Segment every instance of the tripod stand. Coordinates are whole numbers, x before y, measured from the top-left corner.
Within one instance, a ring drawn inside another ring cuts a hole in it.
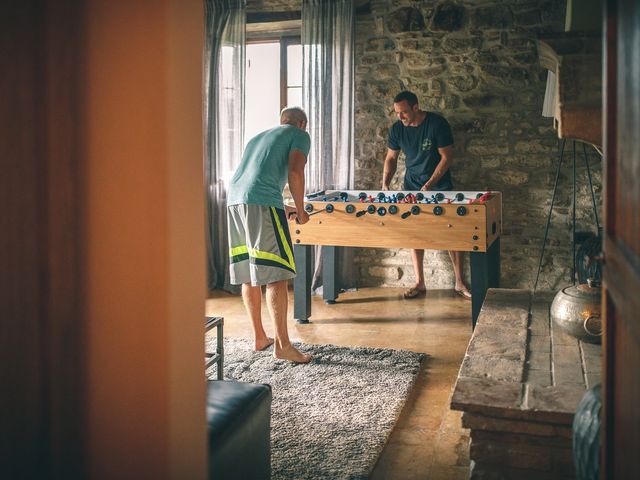
[[[559,160],[556,172],[555,180],[552,198],[546,224],[543,242],[535,281],[533,291],[535,294],[537,287],[545,250],[550,225],[551,217],[554,206],[558,185],[561,167],[563,162],[566,139],[562,139]],[[573,172],[572,179],[573,183],[572,202],[572,234],[571,238],[572,248],[572,269],[571,274],[573,285],[576,283],[576,245],[575,237],[576,217],[576,142],[574,139],[572,152],[573,154]],[[583,142],[583,155],[587,171],[590,191],[596,225],[598,234],[600,234],[600,227],[592,181],[591,173],[586,151],[586,147]]]

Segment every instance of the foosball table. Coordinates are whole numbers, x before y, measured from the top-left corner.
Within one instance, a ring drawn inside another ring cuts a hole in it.
[[[309,222],[303,225],[291,221],[290,226],[297,272],[294,282],[294,318],[300,323],[307,323],[311,315],[312,245],[322,245],[323,297],[326,303],[336,303],[340,288],[337,281],[337,248],[346,247],[432,249],[470,252],[472,306],[472,326],[474,326],[488,288],[498,287],[500,274],[500,237],[502,229],[502,201],[500,192],[450,191],[445,192],[425,191],[340,191],[329,190],[306,195],[304,208],[310,216]]]

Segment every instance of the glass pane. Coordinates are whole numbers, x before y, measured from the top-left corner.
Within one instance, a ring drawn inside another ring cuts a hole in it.
[[[302,87],[288,87],[287,90],[287,106],[295,106],[302,107]]]
[[[287,86],[302,86],[302,45],[289,45],[287,48]]]
[[[280,103],[280,47],[279,43],[264,43],[260,44],[248,44],[246,48],[245,121],[245,145],[257,134],[267,129],[274,127],[279,124]]]

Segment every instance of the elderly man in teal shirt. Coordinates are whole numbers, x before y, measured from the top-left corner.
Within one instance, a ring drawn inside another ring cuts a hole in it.
[[[293,107],[282,110],[279,126],[263,132],[251,139],[246,148],[242,160],[231,181],[228,194],[228,209],[230,260],[230,279],[232,284],[241,285],[244,304],[252,323],[256,350],[264,350],[274,343],[274,357],[298,363],[308,363],[312,357],[296,349],[290,342],[287,325],[288,291],[288,279],[295,277],[295,266],[292,244],[287,220],[294,217],[299,224],[308,223],[309,217],[303,207],[305,185],[304,170],[310,146],[310,137],[306,131],[307,117],[303,109]],[[267,336],[261,318],[262,285],[266,285],[266,300],[275,331],[275,340]],[[293,207],[284,204],[282,192],[287,182],[294,202]]]

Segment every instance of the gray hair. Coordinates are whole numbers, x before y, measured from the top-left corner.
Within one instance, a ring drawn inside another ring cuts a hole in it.
[[[306,123],[307,121],[307,116],[305,112],[302,108],[298,107],[286,107],[281,111],[280,122],[282,124],[296,124],[303,121]]]

